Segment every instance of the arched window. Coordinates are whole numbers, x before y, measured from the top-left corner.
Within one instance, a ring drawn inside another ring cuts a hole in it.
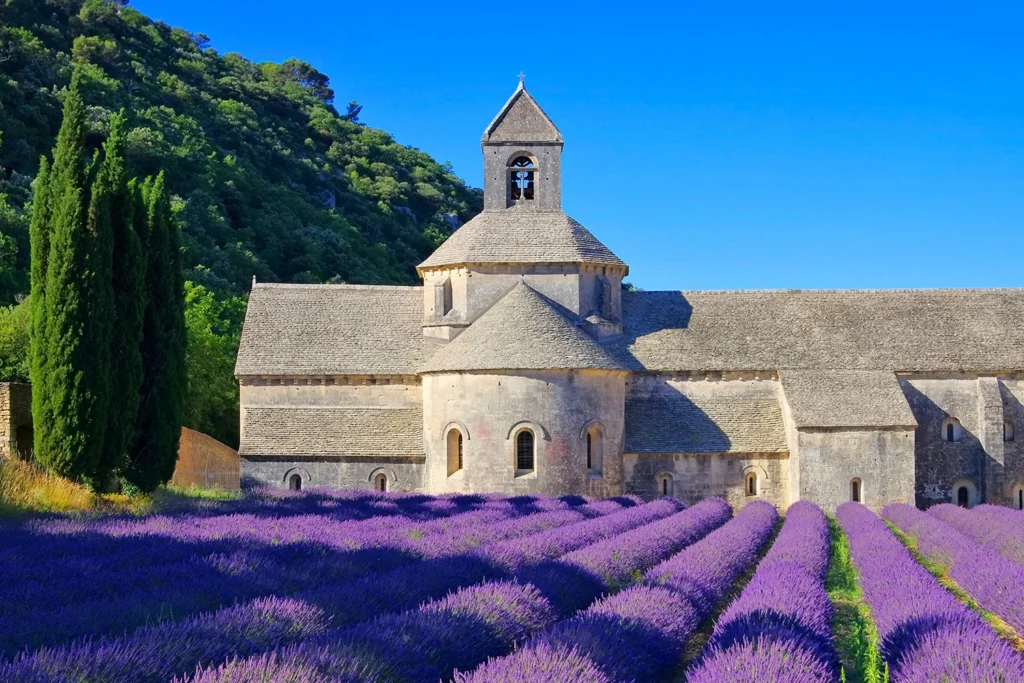
[[[961,440],[963,431],[960,423],[958,419],[954,417],[947,417],[942,424],[942,439],[947,442],[957,442]]]
[[[388,489],[388,485],[387,476],[383,473],[378,473],[374,478],[374,488],[381,492],[386,492]]]
[[[296,473],[291,475],[288,480],[289,489],[292,490],[297,491],[301,490],[302,486],[302,480],[300,474]]]
[[[599,427],[589,429],[586,436],[587,454],[586,458],[588,474],[598,476],[602,474],[603,466],[603,435]]]
[[[1014,487],[1012,501],[1013,507],[1017,510],[1024,510],[1024,484],[1019,484]]]
[[[516,469],[519,474],[529,472],[534,470],[535,455],[534,450],[534,436],[532,432],[528,430],[523,430],[516,436]]]
[[[1006,418],[1003,425],[1003,440],[1007,442],[1011,442],[1015,440],[1014,428],[1014,424],[1012,420]]]
[[[746,495],[750,496],[754,496],[758,495],[758,478],[756,472],[747,472],[746,479]]]
[[[536,169],[533,160],[526,156],[518,156],[509,164],[509,179],[510,197],[513,203],[521,201],[532,201],[535,197],[535,175]]]
[[[461,432],[457,429],[452,428],[447,435],[447,467],[449,476],[463,469],[463,437]]]
[[[850,489],[850,500],[854,502],[862,502],[862,482],[860,478],[855,478],[851,480]]]
[[[674,496],[674,483],[672,475],[668,473],[662,473],[656,478],[658,493],[661,496]]]

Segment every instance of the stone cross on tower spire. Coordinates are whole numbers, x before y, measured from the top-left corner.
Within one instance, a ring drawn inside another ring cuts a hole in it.
[[[521,88],[525,87],[525,82],[526,76],[521,70],[518,75],[519,83],[519,87]]]

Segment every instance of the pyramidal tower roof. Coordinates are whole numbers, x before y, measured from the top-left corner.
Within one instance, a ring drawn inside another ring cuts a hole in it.
[[[424,373],[495,370],[601,369],[622,370],[622,366],[600,346],[542,296],[524,282],[520,281],[458,337],[435,353],[419,370]]]
[[[460,228],[418,267],[422,276],[423,270],[474,264],[512,264],[569,263],[619,267],[628,270],[627,265],[582,225],[561,210],[561,158],[563,139],[558,129],[526,89],[522,81],[485,131],[481,142],[484,158],[484,211]]]
[[[525,263],[586,263],[626,267],[625,263],[581,224],[563,212],[535,212],[510,209],[503,211],[484,211],[460,228],[428,258],[418,266],[420,270],[463,264]]]
[[[536,142],[563,143],[562,135],[556,126],[526,89],[521,79],[518,87],[486,129],[482,137],[483,143],[508,142]]]

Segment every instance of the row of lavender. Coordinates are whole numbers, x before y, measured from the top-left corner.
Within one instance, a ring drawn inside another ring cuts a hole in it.
[[[323,581],[346,581],[370,571],[381,571],[417,560],[432,537],[477,529],[525,514],[517,506],[497,501],[462,512],[445,506],[432,521],[391,516],[389,526],[380,526],[375,519],[333,525],[326,519],[322,534],[284,544],[245,537],[231,515],[220,518],[222,526],[229,531],[221,541],[177,542],[155,535],[111,537],[101,531],[76,532],[70,537],[83,546],[95,541],[95,554],[50,561],[43,556],[25,553],[12,566],[9,586],[0,597],[0,609],[12,617],[0,626],[0,645],[5,651],[60,642],[73,637],[124,630],[172,616],[177,618],[226,604],[272,594],[286,595]],[[38,534],[39,545],[58,545],[63,535]],[[539,506],[556,512],[570,509],[561,501],[545,500]],[[566,522],[584,518],[576,515]]]
[[[743,592],[718,619],[708,646],[686,676],[693,683],[813,683],[839,680],[839,667],[832,632],[833,606],[825,588],[831,549],[828,521],[823,512],[812,503],[798,502],[789,508],[784,526]]]
[[[979,513],[952,506],[939,506],[927,513],[907,505],[888,505],[882,513],[885,518],[914,540],[918,552],[942,566],[949,577],[983,609],[1000,617],[1019,634],[1024,634],[1024,565],[982,545],[975,538],[991,544],[996,537],[1020,536],[1022,521],[1019,515],[1016,520],[1006,520],[1010,529],[999,531],[991,529],[1001,525],[983,510]],[[999,546],[1013,552],[1013,545]]]
[[[738,575],[753,563],[758,548],[767,538],[774,510],[749,506],[733,521],[648,573],[642,584],[594,603],[590,608],[533,636],[513,654],[488,661],[473,671],[456,674],[457,683],[498,683],[557,680],[569,683],[658,680],[672,675],[695,628],[727,593]],[[710,641],[685,674],[689,683],[839,681],[841,674],[832,634],[833,607],[824,587],[830,555],[829,525],[820,510],[806,502],[791,506],[780,535],[741,594],[717,620]],[[840,507],[837,518],[847,534],[864,595],[881,637],[881,651],[892,682],[965,681],[1024,682],[1024,658],[976,613],[939,584],[875,514],[857,503]],[[1024,567],[988,552],[938,519],[946,518],[1010,556],[1020,557],[1021,515],[1004,510],[980,510],[975,516],[951,507],[937,507],[931,516],[901,504],[885,509],[884,516],[915,539],[922,554],[946,564],[951,576],[984,608],[998,614],[1020,633],[1024,633],[1019,618],[1024,595]],[[1010,525],[1010,530],[992,531],[995,519]]]
[[[920,564],[880,518],[859,503],[846,503],[838,508],[837,517],[849,540],[851,556],[858,571],[864,598],[870,609],[881,640],[880,648],[893,682],[923,683],[933,681],[1024,681],[1024,659],[986,623],[982,616],[960,601]],[[943,546],[956,549],[957,557],[964,561],[961,534],[932,516],[905,505],[887,507],[883,512],[884,517],[917,539],[918,548],[927,556],[950,558],[935,549]],[[973,568],[978,568],[993,555],[975,547],[981,556]],[[948,545],[935,534],[951,536]],[[960,581],[971,578],[958,573]]]
[[[414,563],[442,552],[474,547],[486,542],[524,535],[602,515],[638,503],[628,498],[575,506],[559,499],[478,499],[469,504],[449,498],[422,503],[413,515],[390,515],[383,526],[377,518],[333,524],[327,516],[319,533],[312,525],[305,540],[285,543],[247,537],[233,514],[215,518],[224,530],[223,541],[176,544],[152,532],[152,520],[107,520],[31,523],[12,539],[5,538],[4,548],[11,563],[5,566],[5,589],[0,596],[0,609],[6,617],[0,624],[0,644],[7,653],[65,641],[73,637],[121,631],[168,618],[180,619],[193,613],[267,595],[289,595],[328,582],[349,582],[364,575]],[[70,558],[48,560],[45,553],[18,553],[14,550],[25,545],[23,536],[34,538],[39,546],[59,546],[62,540],[85,546],[77,564]],[[150,527],[138,535],[110,533],[132,525]],[[282,524],[281,518],[270,516],[267,524]],[[96,544],[96,553],[86,554],[89,542]],[[85,529],[66,530],[69,524]]]
[[[730,518],[731,510],[724,501],[712,499],[665,518],[585,546],[553,560],[523,552],[529,547],[494,549],[484,553],[518,568],[516,581],[488,581],[460,589],[439,600],[430,601],[416,609],[377,618],[354,627],[339,628],[317,638],[261,656],[235,660],[220,667],[208,667],[196,674],[194,681],[299,680],[347,681],[364,680],[417,681],[450,677],[456,668],[470,668],[490,656],[506,653],[519,641],[594,601],[602,593],[612,593],[631,583],[635,576],[709,533]]]
[[[93,681],[164,680],[200,668],[194,681],[437,680],[509,651],[516,642],[527,640],[517,651],[456,676],[463,681],[529,680],[614,681],[658,679],[677,666],[688,639],[756,560],[779,517],[771,505],[754,503],[720,529],[732,512],[723,501],[710,500],[683,512],[672,499],[624,509],[636,501],[519,500],[484,497],[470,501],[420,501],[414,514],[378,519],[341,519],[328,548],[343,546],[344,533],[359,532],[376,540],[354,547],[416,549],[389,571],[373,571],[319,588],[313,580],[281,597],[280,586],[266,585],[276,595],[112,638],[99,638],[28,653],[0,670],[1,680],[26,681],[88,680]],[[686,674],[691,682],[838,680],[838,663],[831,637],[832,606],[823,588],[829,553],[828,522],[816,506],[800,502],[789,509],[786,523],[746,588],[718,620],[710,642]],[[927,680],[940,675],[989,677],[993,680],[1024,680],[1022,660],[984,624],[971,632],[953,605],[974,616],[921,568],[879,519],[861,506],[844,506],[838,511],[883,639],[882,648],[896,681]],[[913,536],[924,555],[947,558],[948,530],[958,537],[963,588],[981,594],[982,576],[968,562],[977,545],[938,519],[944,516],[991,546],[1014,547],[963,510],[936,508],[931,516],[904,506],[890,506],[884,515]],[[885,562],[909,562],[919,570],[908,605],[892,609],[884,595],[895,595],[894,576],[862,562],[881,550]],[[100,538],[160,536],[162,527],[180,530],[177,520],[146,521],[144,531],[117,534],[120,522],[108,523]],[[246,521],[222,536],[231,542],[273,543],[274,532],[244,533]],[[974,658],[948,648],[952,639],[969,635],[982,650],[993,642],[1000,646]],[[937,612],[919,609],[914,603],[930,589],[948,597]],[[196,535],[208,544],[217,516],[209,514]]]
[[[0,677],[21,680],[50,680],[53,675],[70,675],[79,680],[166,680],[169,675],[186,671],[199,663],[211,664],[232,654],[259,652],[384,613],[412,607],[427,599],[442,596],[448,590],[490,576],[505,576],[510,566],[525,566],[555,556],[594,541],[668,516],[682,508],[676,500],[664,500],[622,510],[621,502],[603,501],[570,510],[539,513],[518,520],[433,535],[424,548],[425,559],[383,574],[371,574],[357,580],[296,593],[293,600],[262,600],[154,628],[143,628],[128,636],[87,641],[70,647],[45,648],[22,658],[0,673]]]

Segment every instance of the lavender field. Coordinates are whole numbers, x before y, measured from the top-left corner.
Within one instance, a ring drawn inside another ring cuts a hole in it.
[[[798,502],[783,513],[757,500],[735,512],[725,501],[711,498],[689,507],[670,497],[646,503],[630,496],[592,502],[578,497],[429,496],[413,494],[312,491],[301,493],[256,492],[236,501],[200,501],[182,509],[147,516],[37,517],[5,521],[0,528],[0,681],[66,682],[316,683],[332,681],[591,682],[659,681],[800,683],[818,681],[1023,681],[1024,536],[1021,513],[989,506],[969,510],[939,505],[926,513],[904,505],[889,506],[879,515],[856,503],[842,505],[832,520],[812,503]]]

